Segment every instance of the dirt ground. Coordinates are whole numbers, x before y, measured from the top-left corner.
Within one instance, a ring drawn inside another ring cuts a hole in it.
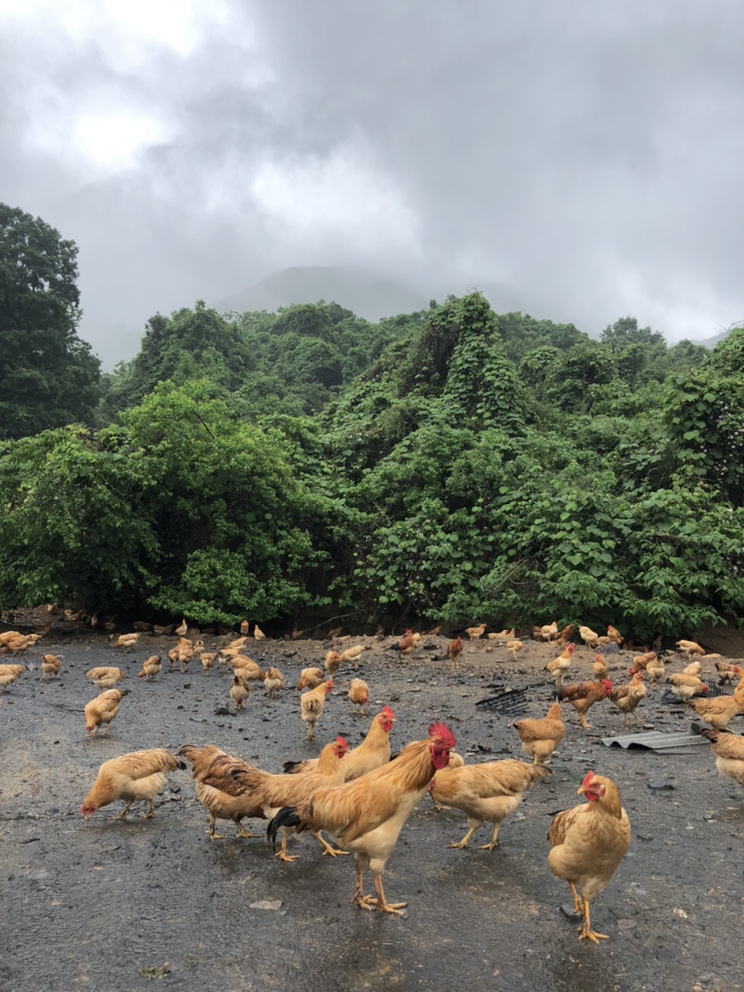
[[[466,832],[465,815],[456,810],[435,812],[427,796],[406,824],[385,869],[387,898],[409,903],[409,918],[382,917],[351,905],[354,877],[352,858],[325,859],[310,837],[293,840],[294,864],[280,864],[267,846],[263,821],[246,822],[256,839],[235,839],[232,824],[220,822],[227,839],[212,842],[188,772],[175,772],[157,800],[154,819],[112,822],[121,804],[102,809],[83,822],[79,808],[103,760],[139,748],[211,743],[271,771],[280,771],[284,760],[317,755],[322,745],[340,733],[353,745],[362,740],[372,714],[388,703],[395,710],[394,749],[423,736],[434,718],[450,723],[469,762],[523,756],[510,717],[475,706],[499,687],[529,688],[526,716],[545,715],[553,687],[542,667],[557,652],[549,645],[528,642],[516,661],[483,640],[465,646],[458,673],[451,670],[444,637],[426,637],[423,648],[407,660],[386,649],[391,639],[351,638],[342,647],[365,640],[372,648],[338,673],[314,742],[306,742],[295,683],[302,667],[322,662],[329,641],[263,641],[249,646],[251,658],[282,670],[289,686],[273,701],[255,687],[242,713],[227,715],[229,671],[165,670],[155,683],[134,678],[146,655],[166,651],[176,639],[142,636],[135,650],[113,649],[104,635],[60,637],[52,632],[19,660],[30,669],[0,697],[0,992],[98,990],[187,989],[191,992],[263,990],[491,989],[602,992],[743,989],[739,934],[744,916],[744,792],[718,775],[707,744],[676,755],[604,747],[599,738],[623,732],[622,716],[605,702],[588,714],[594,730],[583,732],[571,707],[565,706],[566,737],[552,760],[553,775],[537,784],[503,826],[495,851],[449,849]],[[612,777],[619,788],[634,831],[631,848],[608,888],[593,902],[592,923],[611,938],[597,947],[578,942],[575,925],[560,914],[570,891],[548,871],[546,834],[553,812],[581,801],[575,791],[589,768]],[[115,663],[126,670],[129,691],[107,737],[86,739],[82,706],[97,693],[84,676],[86,668]],[[689,709],[661,703],[662,688],[654,686],[639,710],[646,729],[682,730],[692,721]],[[350,674],[367,679],[373,702],[366,718],[353,718],[345,692]],[[62,673],[54,681],[40,682],[40,656],[47,651],[62,657]],[[588,677],[593,651],[578,646],[571,681]],[[615,681],[626,681],[630,653],[607,655]],[[669,670],[682,670],[682,656],[669,655]],[[482,845],[491,838],[487,824],[474,840]],[[230,639],[206,637],[208,650]]]

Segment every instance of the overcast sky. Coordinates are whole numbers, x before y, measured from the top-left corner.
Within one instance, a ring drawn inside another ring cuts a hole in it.
[[[233,294],[276,270],[295,265],[366,265],[459,291],[488,282],[545,301],[543,316],[572,321],[591,335],[626,313],[665,333],[669,340],[707,338],[744,317],[744,4],[739,0],[624,0],[611,4],[577,0],[255,0],[0,0],[0,200],[41,217],[78,244],[84,322],[80,334],[104,351],[101,325],[142,327],[151,314]]]

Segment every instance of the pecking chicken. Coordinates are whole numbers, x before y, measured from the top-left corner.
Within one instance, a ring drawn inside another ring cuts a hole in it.
[[[708,686],[695,676],[682,673],[676,673],[667,677],[666,682],[670,687],[671,692],[683,701],[685,701],[695,696],[706,695],[708,691]]]
[[[744,678],[744,668],[737,665],[723,662],[715,662],[715,667],[718,674],[718,681],[720,685],[737,681]]]
[[[119,704],[126,694],[127,690],[110,689],[103,692],[86,704],[84,711],[86,722],[86,734],[91,735],[96,735],[99,727],[105,724],[106,729],[101,735],[108,735],[111,723],[118,713]]]
[[[366,682],[357,678],[352,678],[349,684],[348,697],[352,704],[352,714],[364,716],[364,706],[367,705],[369,697],[369,688]]]
[[[460,656],[463,650],[463,643],[462,639],[459,635],[448,643],[447,654],[455,670],[459,670],[459,662]]]
[[[328,679],[316,688],[302,693],[301,698],[301,717],[307,728],[307,740],[315,740],[315,727],[322,713],[327,695],[334,687],[332,680]]]
[[[697,676],[695,677],[701,678],[703,673],[703,667],[701,661],[696,661],[689,664],[683,668],[683,674]]]
[[[524,649],[525,645],[521,640],[514,639],[506,642],[505,647],[510,654],[513,661],[516,661],[517,653]]]
[[[634,673],[629,683],[613,688],[610,694],[610,698],[617,708],[624,715],[624,727],[628,727],[628,715],[631,714],[637,723],[643,723],[635,713],[635,709],[646,694],[647,690],[643,682],[644,671]]]
[[[647,651],[634,657],[632,663],[629,673],[633,675],[640,671],[646,671],[648,664],[659,659],[655,651]]]
[[[202,671],[208,671],[215,667],[218,657],[218,652],[203,652],[201,655]]]
[[[17,655],[24,652],[30,647],[35,645],[41,636],[37,634],[23,635],[14,631],[4,633],[4,635],[0,635],[3,639],[0,643],[0,653],[8,653],[13,655]]]
[[[249,697],[250,691],[250,684],[248,680],[244,678],[239,671],[234,676],[230,688],[229,693],[235,707],[234,712],[241,710],[245,701]]]
[[[586,803],[558,813],[549,828],[548,839],[552,847],[548,857],[548,864],[554,875],[568,883],[572,891],[574,915],[582,914],[583,922],[579,929],[579,940],[588,939],[595,943],[608,937],[591,929],[590,901],[606,887],[629,847],[631,834],[630,824],[626,812],[622,807],[617,786],[608,778],[589,772],[576,792],[588,799]]]
[[[411,629],[407,629],[403,637],[393,644],[389,645],[385,650],[394,650],[407,657],[416,646],[416,639]]]
[[[272,697],[285,686],[285,679],[281,672],[276,667],[271,667],[267,669],[264,680],[264,688],[266,693]]]
[[[575,649],[573,643],[568,643],[560,655],[547,664],[544,669],[554,676],[555,685],[562,685],[566,674],[570,667],[571,659]]]
[[[609,696],[612,691],[612,683],[607,679],[596,682],[584,682],[561,687],[556,691],[559,699],[569,701],[579,715],[580,725],[585,729],[591,729],[591,725],[586,722],[586,714],[591,706]]]
[[[599,635],[587,626],[579,626],[579,635],[582,641],[589,647],[596,648],[599,643]]]
[[[124,819],[128,808],[136,801],[146,801],[149,809],[141,818],[153,817],[153,798],[164,786],[167,772],[186,767],[184,762],[163,749],[152,749],[131,752],[106,761],[100,766],[97,778],[81,807],[81,814],[85,819],[98,809],[120,799],[125,800],[125,806],[115,820]]]
[[[389,735],[395,721],[394,712],[386,705],[373,719],[367,734],[361,744],[347,752],[343,765],[344,781],[349,781],[365,775],[391,760],[391,749]],[[300,762],[286,762],[282,770],[288,774],[305,774],[316,767],[318,759],[310,759]]]
[[[482,624],[472,627],[466,628],[466,633],[470,640],[475,640],[481,638],[484,633],[486,629],[487,623],[480,623]]]
[[[301,674],[296,687],[299,690],[306,688],[315,689],[323,682],[325,677],[322,669],[318,667],[310,667],[302,670]]]
[[[697,643],[698,642],[686,640],[678,640],[675,644],[679,652],[685,654],[689,657],[693,655],[704,655],[706,650]]]
[[[497,845],[500,826],[505,817],[516,809],[522,798],[522,793],[550,771],[545,766],[536,764],[529,765],[514,759],[505,759],[473,765],[451,766],[436,773],[431,792],[434,803],[457,808],[466,813],[468,830],[461,841],[450,844],[451,848],[464,849],[476,832],[486,821],[494,825],[491,841],[481,846],[479,850],[491,850]]]
[[[540,640],[549,641],[556,638],[559,632],[557,622],[555,621],[548,625],[536,626],[533,630],[533,640]]]
[[[253,660],[241,654],[237,654],[227,662],[233,670],[235,674],[239,674],[245,681],[249,681],[253,680],[260,681],[264,681],[267,673]]]
[[[592,666],[592,673],[594,681],[599,681],[603,679],[607,679],[609,674],[606,662],[603,656],[599,653],[595,653]]]
[[[655,683],[661,680],[665,675],[665,667],[663,659],[655,657],[646,662],[645,672],[649,679]]]
[[[110,689],[114,687],[117,682],[125,677],[124,671],[117,667],[102,666],[93,668],[85,672],[86,677],[99,689]]]
[[[114,648],[130,648],[136,645],[140,637],[140,633],[131,633],[119,635],[114,642]]]
[[[545,717],[540,719],[534,719],[528,718],[513,723],[522,743],[522,749],[533,758],[533,764],[544,764],[563,739],[565,731],[559,702],[554,702],[549,709]]]
[[[496,641],[502,643],[515,637],[515,628],[511,628],[510,630],[504,629],[502,631],[490,633],[486,635],[488,640]]]
[[[45,654],[42,658],[41,668],[42,676],[42,681],[46,680],[46,676],[54,677],[58,675],[61,670],[61,660],[52,654]]]
[[[404,823],[430,785],[437,772],[447,767],[456,741],[450,729],[442,723],[430,725],[428,738],[407,745],[394,760],[357,780],[334,788],[317,789],[302,803],[282,809],[269,824],[267,835],[273,846],[278,828],[287,826],[328,832],[344,849],[354,853],[356,864],[356,881],[353,902],[362,908],[400,915],[405,903],[390,904],[386,900],[382,884],[382,876],[386,862],[393,850]],[[372,872],[377,898],[363,895],[363,875],[367,866]]]
[[[719,774],[732,779],[744,787],[744,737],[736,735],[729,731],[714,729],[702,728],[698,725],[693,724],[693,730],[710,741],[711,749],[716,756],[716,768]]]
[[[738,683],[732,696],[721,696],[711,699],[688,699],[684,703],[694,710],[698,717],[716,730],[724,730],[732,718],[744,714],[744,679]]]
[[[0,664],[0,695],[4,693],[10,684],[20,677],[26,670],[24,666],[19,664]]]
[[[156,676],[162,672],[162,659],[160,655],[151,655],[143,663],[142,670],[138,673],[137,677],[147,680],[156,680]]]

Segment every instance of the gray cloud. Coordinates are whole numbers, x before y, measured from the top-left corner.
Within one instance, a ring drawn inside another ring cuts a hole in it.
[[[292,265],[367,264],[441,285],[444,292],[489,283],[544,302],[542,315],[573,321],[592,334],[627,312],[663,331],[669,339],[708,336],[744,315],[741,236],[744,203],[739,175],[744,149],[744,10],[736,0],[707,4],[683,0],[631,1],[609,7],[584,2],[477,0],[458,6],[438,0],[386,0],[366,5],[329,0],[213,4],[201,7],[154,1],[126,23],[111,15],[115,5],[79,0],[66,20],[39,4],[42,16],[0,14],[3,159],[0,163],[1,199],[40,215],[78,243],[86,333],[101,351],[100,324],[141,326],[153,312],[229,295],[274,270]]]

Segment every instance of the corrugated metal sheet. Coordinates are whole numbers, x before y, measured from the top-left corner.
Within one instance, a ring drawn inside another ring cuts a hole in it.
[[[683,753],[688,748],[701,745],[709,745],[709,741],[705,738],[689,732],[681,733],[666,733],[655,731],[645,733],[615,736],[601,739],[602,744],[609,747],[620,747],[626,749],[633,747],[667,752],[676,751]]]

